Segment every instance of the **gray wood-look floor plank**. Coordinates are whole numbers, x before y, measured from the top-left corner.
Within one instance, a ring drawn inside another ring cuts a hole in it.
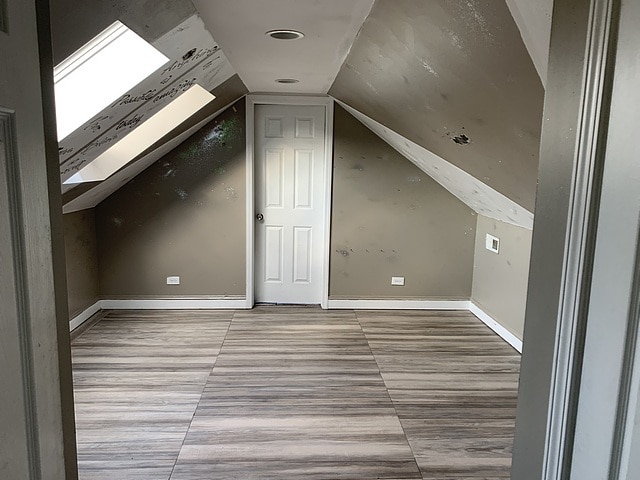
[[[511,451],[514,430],[520,355],[469,314],[461,312],[371,312],[363,311],[356,314],[370,345],[409,442],[425,479],[510,478]]]
[[[112,312],[72,342],[80,475],[82,479],[210,480],[239,478],[248,479],[486,479],[508,478],[513,435],[519,355],[471,315],[463,312],[385,312],[323,311],[317,308],[289,307],[262,307],[249,311]]]
[[[269,308],[236,313],[211,376],[208,382],[179,456],[172,479],[285,478],[328,479],[421,478],[418,468],[365,338],[353,312],[324,312],[315,308]]]
[[[229,326],[233,312],[142,312],[110,312],[92,328],[72,342],[79,470],[81,479],[91,480],[114,479],[158,480],[169,479],[192,418]]]

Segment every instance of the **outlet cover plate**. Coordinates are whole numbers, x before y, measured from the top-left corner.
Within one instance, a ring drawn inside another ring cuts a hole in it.
[[[405,284],[405,277],[400,277],[402,276],[395,277],[394,275],[391,280],[391,285],[396,286],[404,286]]]
[[[166,280],[167,285],[180,285],[180,277],[178,276],[168,276]]]
[[[485,243],[486,249],[497,254],[499,253],[499,250],[500,242],[499,238],[489,234],[486,234],[486,238]]]

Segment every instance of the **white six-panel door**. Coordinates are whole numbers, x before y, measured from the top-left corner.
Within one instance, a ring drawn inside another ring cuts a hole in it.
[[[307,304],[317,304],[321,302],[323,287],[322,283],[324,223],[325,215],[325,106],[256,105],[255,112],[255,231],[255,298],[256,302]]]

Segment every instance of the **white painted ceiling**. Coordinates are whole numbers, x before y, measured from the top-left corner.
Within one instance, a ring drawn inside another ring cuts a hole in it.
[[[209,32],[213,35],[250,92],[300,93],[327,94],[356,36],[373,5],[373,0],[193,0]],[[291,29],[303,32],[305,37],[298,40],[278,40],[265,36],[266,32],[275,29]],[[274,81],[281,78],[297,78],[299,83],[287,85],[278,84]]]

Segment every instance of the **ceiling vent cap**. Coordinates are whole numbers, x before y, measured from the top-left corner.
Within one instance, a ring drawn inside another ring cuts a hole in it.
[[[293,40],[300,39],[304,37],[304,33],[296,30],[284,29],[278,29],[272,30],[266,32],[265,34],[275,39],[282,40]]]

